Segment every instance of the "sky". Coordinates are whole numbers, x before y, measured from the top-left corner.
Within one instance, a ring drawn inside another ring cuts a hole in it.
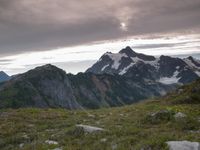
[[[137,52],[158,56],[161,55],[170,55],[178,57],[186,57],[190,55],[200,59],[200,0],[91,0],[14,0],[0,0],[0,70],[4,71],[10,75],[21,73],[40,65],[51,63],[63,69],[68,73],[72,73],[83,72],[94,63],[98,60],[101,55],[107,51],[116,52],[125,47],[130,46]]]

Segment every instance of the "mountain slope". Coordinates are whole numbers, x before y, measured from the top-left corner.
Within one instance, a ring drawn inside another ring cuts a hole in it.
[[[10,79],[10,78],[5,72],[1,71],[0,72],[0,83],[6,81]]]
[[[60,107],[73,108],[77,108],[81,107],[77,103],[74,96],[73,95],[72,89],[68,86],[70,82],[66,77],[66,75],[64,71],[55,67],[51,65],[44,65],[46,66],[36,68],[27,72],[27,73],[19,75],[15,77],[3,85],[0,90],[0,107],[11,107],[15,108],[22,107],[39,107],[43,108],[48,107]],[[64,101],[63,98],[67,98],[67,101]]]
[[[125,47],[127,48],[123,49],[118,53],[111,53],[109,52],[104,54],[97,63],[96,63],[90,68],[85,72],[91,72],[97,74],[116,74],[128,77],[133,79],[134,80],[139,81],[148,80],[165,84],[175,84],[180,83],[182,84],[189,83],[200,77],[200,61],[190,57],[183,59],[170,57],[168,56],[161,56],[158,58],[153,57],[155,56],[150,56],[134,52],[130,47]]]
[[[16,149],[16,150],[27,149],[40,149],[44,150],[53,149],[68,149],[75,150],[79,149],[88,150],[111,150],[109,149],[124,150],[130,149],[139,150],[168,150],[169,148],[166,143],[169,141],[183,141],[200,142],[200,138],[199,134],[200,128],[200,103],[192,101],[188,103],[177,103],[177,97],[181,97],[185,93],[187,94],[181,98],[185,99],[188,95],[191,96],[197,94],[200,98],[200,93],[199,89],[200,85],[200,79],[198,81],[180,88],[176,91],[164,97],[155,100],[151,100],[132,105],[116,108],[111,108],[105,109],[76,111],[76,110],[71,111],[64,109],[37,109],[33,108],[23,109],[4,109],[0,110],[0,144],[1,150]],[[83,133],[85,132],[76,126],[84,125],[96,127],[105,129],[103,131],[92,133]],[[196,94],[193,91],[197,91]]]
[[[50,65],[46,65],[44,66],[38,67],[23,74],[17,76],[13,78],[9,81],[4,84],[0,87],[0,108],[9,108],[7,107],[16,108],[23,107],[56,108],[58,107],[71,109],[94,108],[120,106],[133,103],[147,98],[152,97],[159,96],[164,94],[168,91],[174,88],[174,86],[165,85],[160,83],[150,82],[137,82],[119,75],[114,76],[107,74],[97,75],[90,73],[80,73],[77,75],[67,74],[62,70],[54,66]]]
[[[173,92],[172,92],[169,94],[165,96],[164,97],[165,100],[163,101],[164,103],[179,104],[200,104],[200,79],[196,80],[190,84],[182,86],[177,89]]]

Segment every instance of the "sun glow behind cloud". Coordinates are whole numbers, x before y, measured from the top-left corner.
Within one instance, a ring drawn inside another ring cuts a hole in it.
[[[189,35],[187,36],[181,36],[170,38],[163,37],[157,38],[134,38],[134,37],[126,39],[122,39],[113,41],[103,41],[90,44],[73,47],[61,48],[40,52],[34,52],[11,56],[5,57],[0,59],[0,70],[4,70],[10,75],[26,71],[31,68],[33,68],[36,66],[45,64],[49,63],[53,64],[66,63],[76,63],[80,62],[80,66],[80,68],[74,71],[72,66],[67,68],[67,72],[76,73],[80,71],[83,71],[92,64],[91,63],[98,59],[104,52],[110,51],[115,53],[127,46],[131,46],[136,52],[144,53],[149,55],[153,55],[157,56],[162,55],[183,55],[200,54],[200,39],[198,35]],[[81,66],[82,61],[92,61],[84,67]],[[4,60],[8,60],[7,62]]]
[[[128,31],[128,28],[126,23],[122,22],[120,24],[120,28],[124,31]]]

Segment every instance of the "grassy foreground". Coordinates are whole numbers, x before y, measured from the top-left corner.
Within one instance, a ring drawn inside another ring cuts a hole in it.
[[[143,102],[133,105],[116,108],[81,111],[70,111],[62,109],[35,109],[31,108],[14,110],[12,109],[0,110],[0,150],[16,150],[20,149],[29,150],[46,150],[50,149],[61,150],[111,150],[128,150],[153,149],[157,150],[164,149],[168,149],[165,143],[166,141],[177,140],[186,140],[200,142],[200,104],[198,98],[198,94],[195,93],[195,98],[191,92],[192,88],[188,86],[182,88],[180,94],[172,94],[169,96],[165,97],[161,100],[154,100]],[[161,110],[168,110],[172,115],[178,112],[184,113],[187,117],[177,120],[169,116],[153,121],[149,118],[151,113],[157,112]],[[89,125],[106,129],[103,132],[87,134],[75,132],[77,124]],[[47,140],[58,142],[50,145]],[[192,101],[193,96],[195,100]],[[188,102],[190,98],[191,103]]]
[[[148,148],[150,147],[154,149],[167,149],[165,142],[171,140],[181,140],[200,141],[200,133],[191,131],[199,130],[200,124],[195,121],[200,115],[200,105],[172,105],[174,106],[161,105],[156,101],[120,108],[104,109],[92,111],[68,111],[60,109],[49,109],[45,110],[37,109],[2,110],[1,109],[0,128],[0,145],[1,149],[33,149],[42,150],[58,148],[69,150],[93,149],[97,150],[108,149],[120,149],[120,150]],[[178,112],[180,111],[189,116],[189,119],[178,122],[174,120],[164,121],[153,123],[146,121],[146,117],[149,113],[165,109],[169,109]],[[87,134],[76,134],[73,132],[76,124],[85,124],[104,128],[107,130],[101,133]],[[57,145],[45,143],[46,140],[58,141]]]

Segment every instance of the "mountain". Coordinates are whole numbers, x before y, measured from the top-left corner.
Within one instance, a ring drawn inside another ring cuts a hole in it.
[[[129,78],[118,75],[113,76],[108,74],[102,74],[98,75],[91,73],[80,73],[76,75],[67,74],[62,70],[52,65],[47,65],[38,67],[23,74],[17,75],[7,82],[0,86],[0,108],[17,108],[21,107],[58,108],[58,107],[71,109],[94,108],[120,106],[137,102],[138,101],[152,97],[159,96],[164,94],[168,91],[174,88],[174,86],[165,85],[161,83],[150,82],[137,82]]]
[[[174,89],[181,84],[185,84],[193,81],[200,77],[200,61],[190,57],[183,59],[166,56],[161,56],[158,58],[134,52],[130,47],[127,47],[116,54],[110,53],[104,54],[97,63],[96,63],[84,73],[80,73],[76,75],[67,74],[61,69],[49,64],[36,68],[25,73],[14,76],[8,81],[0,85],[0,108],[13,108],[28,107],[51,108],[56,108],[79,109],[89,108],[93,109],[96,108],[120,106],[134,103],[142,100],[164,95],[168,92]]]
[[[189,83],[200,77],[200,61],[190,56],[190,57],[183,59],[179,58],[175,58],[167,56],[161,56],[157,58],[153,56],[146,55],[134,52],[130,47],[125,47],[127,48],[123,49],[118,53],[112,53],[108,52],[103,55],[98,62],[97,62],[90,68],[85,72],[90,72],[96,74],[110,74],[112,75],[117,74],[123,76],[128,77],[136,81],[140,81],[141,82],[145,80],[147,80],[155,82],[159,82],[165,84],[175,84],[179,83],[184,84]]]
[[[10,79],[10,78],[5,72],[1,71],[0,72],[0,83],[6,81]]]

